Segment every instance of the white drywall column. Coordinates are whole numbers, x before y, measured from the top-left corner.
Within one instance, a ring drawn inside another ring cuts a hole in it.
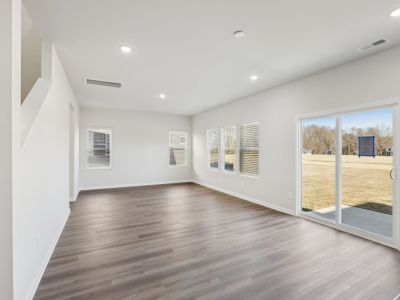
[[[0,3],[0,41],[1,45],[0,50],[0,120],[1,136],[0,159],[0,269],[0,299],[9,300],[13,299],[13,223],[13,208],[12,204],[13,194],[13,163],[16,146],[14,133],[17,129],[15,126],[19,120],[18,112],[20,99],[20,64],[21,0],[2,0]]]
[[[11,0],[0,1],[0,40],[2,45],[0,49],[0,126],[2,134],[2,145],[0,148],[0,191],[1,195],[0,206],[0,272],[1,276],[0,283],[0,299],[12,299],[12,166],[11,162],[12,158],[12,112],[11,80],[12,76],[11,69],[11,53],[12,49],[11,42]]]

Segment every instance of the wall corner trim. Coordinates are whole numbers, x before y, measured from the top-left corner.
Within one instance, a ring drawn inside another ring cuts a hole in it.
[[[192,182],[205,187],[224,193],[256,204],[272,209],[278,211],[294,216],[296,216],[296,215],[295,211],[273,204],[256,199],[252,197],[250,197],[240,194],[221,188],[198,181],[194,180]]]
[[[60,237],[66,224],[71,211],[69,208],[63,219],[58,229],[57,228],[56,236],[52,243],[50,248],[41,266],[36,275],[29,291],[25,299],[30,300],[34,298],[36,292],[42,278],[49,262],[57,244]]]

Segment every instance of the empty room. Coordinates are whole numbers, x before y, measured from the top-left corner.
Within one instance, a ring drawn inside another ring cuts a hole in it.
[[[0,122],[2,130],[0,159],[0,300],[162,300],[301,300],[400,300],[400,0],[300,0],[296,1],[250,0],[111,0],[0,0]]]

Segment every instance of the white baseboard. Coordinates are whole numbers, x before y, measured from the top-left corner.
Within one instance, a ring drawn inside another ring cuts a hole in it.
[[[141,183],[123,184],[117,185],[97,186],[85,187],[81,187],[80,190],[81,191],[99,190],[108,189],[122,188],[135,187],[145,186],[158,185],[175,184],[184,183],[188,183],[193,182],[192,179],[186,179],[188,180],[170,181],[151,182]]]
[[[74,195],[70,198],[70,202],[75,202],[77,199],[79,195],[80,190],[78,188],[74,193]]]
[[[74,201],[76,201],[79,195],[80,190],[78,187],[75,191],[74,197]]]
[[[35,277],[26,299],[29,300],[33,299],[34,296],[42,278],[48,264],[56,246],[65,226],[66,223],[70,214],[70,210],[68,208],[68,211],[64,217],[57,231],[56,236],[52,243],[50,248],[46,255],[40,268],[36,276]]]
[[[289,210],[291,209],[284,208],[275,204],[268,203],[254,198],[237,193],[221,188],[201,182],[192,180],[195,183],[203,186],[223,193],[242,199],[262,206],[294,216],[296,215],[295,211]]]

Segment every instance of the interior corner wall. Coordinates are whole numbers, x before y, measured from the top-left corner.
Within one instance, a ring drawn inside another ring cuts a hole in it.
[[[19,168],[14,176],[17,193],[13,199],[14,221],[14,299],[31,299],[34,294],[70,212],[69,207],[70,196],[69,189],[69,132],[70,104],[72,104],[78,114],[79,108],[68,80],[55,50],[53,48],[52,63],[53,82],[22,148],[19,149]]]
[[[192,129],[193,133],[193,179],[197,182],[252,199],[271,207],[294,213],[296,209],[296,117],[302,114],[322,111],[372,102],[377,102],[394,99],[400,101],[400,46],[309,77],[239,100],[199,114],[193,117]],[[212,171],[207,168],[206,137],[206,131],[210,129],[256,121],[260,122],[260,178],[245,177],[238,174],[230,174]]]
[[[80,186],[82,190],[117,187],[182,182],[191,181],[191,117],[166,114],[125,111],[117,111],[87,108],[81,108],[80,121]],[[86,133],[88,128],[112,129],[112,169],[86,169]],[[169,142],[168,131],[185,131],[188,135],[188,165],[184,167],[169,167]]]

